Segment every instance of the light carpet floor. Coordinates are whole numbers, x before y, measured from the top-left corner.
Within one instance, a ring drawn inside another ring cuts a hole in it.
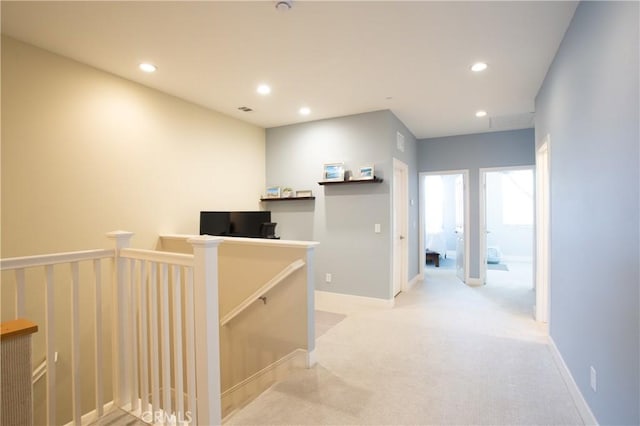
[[[582,425],[582,421],[554,362],[542,328],[517,303],[509,308],[511,295],[498,298],[499,290],[489,286],[470,288],[457,281],[449,271],[429,271],[426,283],[416,285],[412,291],[398,295],[394,309],[366,310],[352,312],[317,338],[316,352],[318,363],[314,368],[297,372],[285,380],[276,384],[230,418],[226,424],[237,425],[285,424],[308,425],[386,424],[392,425]],[[531,297],[531,290],[517,289],[522,297]]]

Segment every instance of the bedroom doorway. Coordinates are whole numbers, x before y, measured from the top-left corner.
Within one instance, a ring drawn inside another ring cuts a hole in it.
[[[535,302],[533,275],[534,233],[534,171],[532,166],[480,169],[480,257],[481,261],[480,274],[481,282],[486,284],[487,292],[502,300],[512,308],[528,315],[532,315]]]
[[[460,281],[468,283],[468,271],[469,247],[468,234],[469,212],[468,170],[463,170],[421,173],[419,182],[421,203],[420,216],[420,234],[421,272],[425,277],[429,272],[448,273],[457,276]]]

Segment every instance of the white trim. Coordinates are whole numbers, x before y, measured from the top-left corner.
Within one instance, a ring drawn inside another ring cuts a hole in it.
[[[401,292],[409,290],[408,289],[409,246],[408,248],[409,236],[409,213],[408,209],[409,189],[409,168],[407,164],[395,158],[392,159],[393,169],[392,200],[391,214],[392,220],[392,234],[391,249],[392,253],[391,268],[391,277],[390,284],[392,296],[394,297]],[[400,193],[396,193],[396,171],[398,171],[404,176],[400,181]],[[395,238],[401,238],[400,254],[396,252]],[[395,225],[397,212],[401,214],[400,221],[400,228],[402,229],[397,230]],[[396,275],[399,274],[399,288],[397,292],[395,286]],[[400,271],[395,271],[396,265],[399,265]]]
[[[316,350],[306,351],[306,368],[310,368],[314,367],[317,363],[317,357],[315,351]]]
[[[224,243],[228,243],[240,245],[263,246],[267,245],[291,248],[310,247],[316,247],[321,243],[314,241],[282,240],[263,238],[254,238],[209,236],[210,238],[214,238]],[[190,234],[159,234],[160,239],[184,241],[190,238],[202,237],[200,235]]]
[[[252,401],[276,382],[284,380],[290,375],[292,371],[308,367],[309,358],[314,356],[304,349],[296,349],[268,366],[262,369],[228,389],[221,393],[221,403],[223,410],[226,414],[222,420],[222,424],[226,423],[229,419],[243,407]]]
[[[580,415],[585,425],[598,425],[597,420],[593,414],[582,393],[576,383],[571,373],[551,336],[549,336],[549,347],[554,360],[566,385]]]
[[[409,281],[406,286],[406,291],[410,291],[416,284],[424,279],[423,274],[417,274],[414,278]]]
[[[347,314],[356,311],[371,309],[388,309],[393,308],[395,299],[383,299],[352,295],[316,290],[315,291],[315,309],[330,312]]]
[[[466,284],[470,286],[481,286],[485,283],[479,278],[468,278]]]
[[[550,194],[551,190],[550,179],[551,168],[550,141],[550,136],[548,133],[543,139],[540,145],[536,150],[535,218],[534,284],[536,294],[535,311],[536,322],[549,323],[550,319],[550,287],[551,283],[550,276],[551,242],[550,225],[551,217],[551,199]]]

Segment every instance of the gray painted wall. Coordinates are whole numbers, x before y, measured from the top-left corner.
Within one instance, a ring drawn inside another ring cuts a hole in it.
[[[581,2],[536,99],[536,141],[550,133],[551,187],[551,236],[550,333],[599,424],[640,425],[640,390],[639,215],[639,53],[639,4],[635,2]],[[589,366],[596,367],[598,382],[597,393],[589,387]]]
[[[469,223],[470,253],[469,265],[471,278],[479,279],[480,262],[479,247],[479,168],[522,166],[535,164],[534,133],[533,129],[520,130],[424,139],[418,141],[418,172],[428,172],[469,169],[469,173],[470,225]]]
[[[316,289],[326,291],[391,300],[391,217],[392,159],[395,151],[396,131],[403,132],[406,142],[405,152],[396,156],[410,165],[410,198],[417,199],[417,177],[415,165],[416,140],[403,124],[388,110],[266,129],[266,185],[289,186],[296,190],[311,189],[316,197],[315,201],[266,202],[262,207],[272,211],[272,220],[278,223],[277,233],[282,239],[315,240],[321,243],[316,252]],[[321,186],[316,183],[322,179],[323,163],[342,161],[348,169],[357,171],[360,165],[375,164],[375,175],[385,179],[382,184],[361,184],[334,186]],[[411,255],[409,268],[409,278],[417,274],[418,232],[409,241]],[[417,201],[410,208],[410,220],[417,221]],[[332,273],[332,283],[325,283],[325,273]],[[381,234],[374,233],[374,224],[381,224]]]

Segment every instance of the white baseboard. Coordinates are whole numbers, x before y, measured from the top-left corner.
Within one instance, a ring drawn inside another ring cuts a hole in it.
[[[337,293],[315,290],[315,309],[330,312],[346,314],[356,311],[372,309],[386,309],[394,307],[394,299],[389,300]]]
[[[416,284],[424,279],[423,274],[417,274],[414,278],[407,283],[407,286],[405,291],[410,291],[415,285]]]
[[[306,366],[307,368],[311,368],[316,365],[317,361],[316,355],[314,350],[307,352]]]
[[[469,278],[466,283],[467,285],[472,286],[479,286],[483,285],[483,284],[480,278]]]
[[[309,353],[305,350],[301,349],[297,349],[272,364],[257,372],[241,382],[222,392],[221,397],[221,402],[223,419],[223,423],[231,417],[236,412],[278,381],[283,380],[290,375],[292,371],[306,368],[310,368],[309,364],[310,360],[314,358],[313,353]]]
[[[598,422],[592,412],[566,364],[553,339],[549,335],[549,347],[555,362],[579,412],[585,425],[592,426],[590,425],[598,426]]]

